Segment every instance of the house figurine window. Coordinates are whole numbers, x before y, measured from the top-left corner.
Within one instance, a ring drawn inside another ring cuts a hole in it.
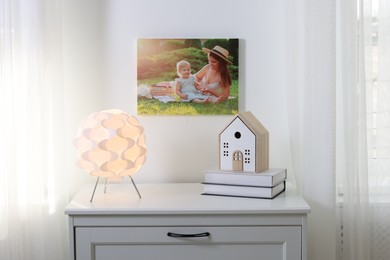
[[[268,169],[269,159],[269,135],[267,130],[256,118],[251,112],[245,112],[243,113],[239,113],[219,135],[219,154],[220,170],[234,171],[239,172],[260,172]]]

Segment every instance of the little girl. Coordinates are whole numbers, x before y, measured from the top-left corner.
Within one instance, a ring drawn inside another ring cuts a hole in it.
[[[184,101],[191,101],[197,103],[206,103],[209,96],[201,94],[197,88],[200,84],[196,82],[195,76],[191,74],[191,67],[189,62],[183,60],[178,62],[176,66],[177,68],[177,73],[179,78],[175,79],[176,83],[176,94]]]

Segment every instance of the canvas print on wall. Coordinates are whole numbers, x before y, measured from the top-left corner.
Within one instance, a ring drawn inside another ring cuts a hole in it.
[[[238,39],[221,39],[138,39],[137,48],[137,83],[138,87],[137,110],[138,115],[234,115],[238,113],[238,99],[239,43]]]

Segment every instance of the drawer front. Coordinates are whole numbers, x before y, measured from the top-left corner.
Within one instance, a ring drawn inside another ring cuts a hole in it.
[[[76,259],[113,260],[151,259],[168,260],[184,259],[189,260],[209,259],[216,260],[220,259],[227,260],[233,259],[248,260],[263,260],[283,259],[296,260],[301,259],[301,226],[263,227],[255,226],[253,227],[122,227],[90,227],[76,228]]]

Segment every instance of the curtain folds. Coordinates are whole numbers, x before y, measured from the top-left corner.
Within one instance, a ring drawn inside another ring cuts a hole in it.
[[[338,30],[340,37],[340,86],[342,90],[342,102],[338,109],[343,112],[339,121],[344,123],[344,131],[340,133],[340,141],[343,145],[342,166],[338,172],[340,192],[340,208],[342,240],[343,245],[340,251],[340,259],[390,259],[389,239],[390,221],[388,215],[390,208],[390,119],[390,79],[389,75],[390,63],[390,1],[386,0],[339,1],[339,17]]]
[[[390,51],[390,0],[309,1],[297,0],[287,4],[288,43],[287,50],[290,55],[287,68],[288,82],[287,88],[290,141],[296,185],[312,207],[312,212],[309,216],[309,259],[390,259],[390,219],[387,215],[390,211]],[[339,244],[332,246],[333,241]]]
[[[339,177],[340,195],[340,204],[339,213],[341,217],[340,229],[338,233],[343,238],[338,241],[343,244],[340,247],[340,258],[362,260],[369,259],[370,251],[368,242],[369,228],[368,216],[369,212],[368,203],[368,179],[367,156],[367,139],[365,74],[364,39],[364,20],[359,18],[357,14],[361,13],[362,1],[342,1],[338,3],[339,13],[338,31],[340,54],[338,76],[340,81],[338,94],[342,97],[338,109],[339,123],[343,125],[343,129],[340,129],[338,140],[342,149],[337,152],[338,158],[342,158],[338,163],[342,164],[337,173]]]
[[[287,5],[288,33],[287,48],[289,55],[287,71],[288,78],[287,95],[290,142],[295,177],[298,190],[301,192],[313,210],[308,218],[308,259],[328,260],[335,259],[336,245],[334,241],[336,228],[335,209],[335,63],[335,2],[330,0],[320,1],[288,1]]]
[[[362,20],[364,32],[364,44],[361,48],[365,58],[366,109],[367,135],[368,180],[369,198],[369,233],[370,259],[374,260],[381,259],[390,259],[390,220],[389,216],[390,208],[390,72],[390,0],[362,0]]]
[[[390,259],[389,238],[390,222],[388,215],[390,208],[390,155],[389,151],[390,143],[390,110],[389,73],[390,65],[390,1],[366,0],[342,1],[338,3],[339,16],[338,25],[340,57],[338,73],[340,93],[339,118],[338,122],[343,126],[339,132],[341,148],[338,152],[339,158],[337,175],[338,177],[340,214],[340,242],[339,259]]]
[[[60,1],[54,0],[1,0],[0,5],[0,117],[3,121],[0,133],[0,259],[27,259],[67,259],[67,225],[63,210],[68,200],[67,189],[61,169],[63,165],[63,124],[60,119],[64,119],[62,63],[62,39],[61,8]]]

